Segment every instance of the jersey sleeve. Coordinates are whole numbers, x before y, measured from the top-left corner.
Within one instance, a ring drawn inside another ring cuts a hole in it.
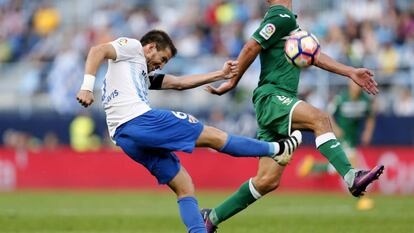
[[[265,17],[259,27],[254,33],[252,37],[255,40],[260,44],[263,49],[267,49],[268,48],[290,34],[290,32],[298,28],[295,17],[288,14],[277,14],[267,17]]]
[[[148,77],[149,77],[150,84],[149,89],[153,90],[157,90],[161,89],[163,80],[165,76],[165,74],[158,73],[152,72],[154,73],[150,73]]]
[[[117,56],[115,61],[121,61],[130,60],[135,58],[139,56],[143,56],[143,49],[141,44],[140,41],[130,38],[122,37],[120,38],[119,38],[114,41],[110,42],[115,49],[116,53]]]

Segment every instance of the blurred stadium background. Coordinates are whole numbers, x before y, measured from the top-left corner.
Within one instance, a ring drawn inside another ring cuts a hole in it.
[[[182,232],[173,198],[164,189],[157,186],[153,178],[114,147],[108,138],[104,115],[99,101],[101,81],[106,69],[104,64],[97,76],[95,103],[91,109],[84,109],[77,104],[75,96],[81,84],[85,57],[90,46],[124,36],[140,38],[146,31],[155,28],[166,30],[172,36],[178,49],[178,56],[164,68],[164,72],[179,75],[207,72],[220,68],[225,60],[237,56],[244,43],[258,26],[267,8],[265,1],[233,0],[97,0],[93,1],[71,0],[0,0],[0,232]],[[414,167],[414,2],[410,0],[293,0],[293,7],[301,27],[313,33],[319,38],[323,51],[338,60],[350,65],[367,67],[374,70],[381,92],[375,99],[377,122],[371,146],[360,148],[362,165],[369,166],[382,162],[387,168],[383,178],[371,188],[377,199],[377,208],[367,213],[356,213],[351,205],[353,201],[343,190],[338,177],[328,176],[298,177],[297,168],[305,155],[311,155],[318,159],[322,159],[314,149],[313,138],[306,134],[305,144],[297,153],[294,162],[287,168],[280,193],[294,193],[296,195],[276,194],[224,227],[225,232],[274,232],[276,228],[288,232],[332,232],[337,226],[329,221],[338,221],[347,226],[337,232],[413,232],[408,222],[413,219]],[[150,93],[152,106],[191,113],[204,122],[232,133],[254,137],[257,128],[251,102],[251,94],[257,83],[260,69],[259,61],[255,61],[235,91],[220,97],[210,95],[201,88],[181,92],[167,91],[154,91]],[[184,164],[193,176],[197,188],[209,192],[201,194],[201,205],[216,205],[229,192],[255,173],[256,161],[249,159],[233,159],[209,150],[198,150],[192,155],[179,154]],[[300,97],[313,105],[325,110],[335,94],[346,87],[347,79],[313,68],[303,70],[300,85]],[[157,221],[165,221],[175,227],[157,230]],[[162,201],[149,206],[139,203],[151,200],[155,197]],[[87,193],[73,191],[85,189],[106,191]],[[77,222],[64,224],[66,218]],[[120,189],[132,190],[127,192],[114,192]],[[296,225],[295,221],[302,221],[304,226]],[[47,221],[51,216],[56,225]],[[246,224],[246,229],[237,225]],[[140,191],[151,189],[150,193]],[[283,224],[276,219],[283,219]]]

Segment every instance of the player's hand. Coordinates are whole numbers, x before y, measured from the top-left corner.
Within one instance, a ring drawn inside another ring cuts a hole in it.
[[[86,108],[87,107],[91,105],[94,101],[94,97],[92,92],[87,90],[80,90],[77,95],[77,97],[76,97],[78,101],[82,106]]]
[[[374,95],[378,94],[379,92],[377,85],[378,86],[377,82],[373,79],[374,74],[371,70],[364,68],[356,68],[358,69],[354,69],[350,76],[351,79],[357,84],[365,91],[369,94]]]
[[[226,79],[230,79],[236,76],[237,76],[239,70],[238,61],[234,61],[230,60],[224,63],[222,71],[224,75],[223,78]]]
[[[229,81],[224,82],[218,87],[217,88],[212,86],[213,85],[209,85],[205,87],[205,90],[212,94],[219,95],[221,95],[227,92],[233,88],[234,86],[234,85],[231,78]]]

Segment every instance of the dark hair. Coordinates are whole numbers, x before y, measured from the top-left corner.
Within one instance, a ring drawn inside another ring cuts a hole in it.
[[[167,33],[163,31],[159,30],[152,30],[148,32],[140,39],[140,41],[143,47],[144,46],[151,43],[155,43],[158,50],[163,50],[167,48],[167,47],[171,50],[172,54],[172,57],[176,56],[177,50],[171,39]]]

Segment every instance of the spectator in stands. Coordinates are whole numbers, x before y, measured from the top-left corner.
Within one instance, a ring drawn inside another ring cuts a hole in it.
[[[84,51],[91,45],[110,40],[122,34],[128,34],[134,37],[139,37],[150,28],[175,28],[171,35],[175,41],[183,41],[178,46],[183,53],[177,57],[184,60],[176,64],[188,64],[195,58],[204,60],[203,67],[209,67],[211,62],[221,56],[231,56],[238,53],[243,42],[249,38],[257,27],[264,13],[264,1],[237,0],[191,1],[185,2],[181,1],[163,2],[156,6],[153,1],[127,1],[122,5],[99,1],[95,4],[83,5],[81,0],[59,1],[60,5],[50,0],[45,4],[41,1],[0,1],[0,67],[14,67],[3,63],[8,62],[42,62],[35,70],[30,70],[32,77],[40,73],[42,77],[50,77],[48,85],[66,84],[61,79],[67,77],[69,65],[83,67],[81,59],[68,60],[68,64],[56,65],[62,61],[62,44],[68,52]],[[410,85],[414,84],[399,73],[409,73],[405,69],[413,69],[414,43],[414,3],[410,0],[387,1],[369,0],[327,1],[316,0],[297,4],[298,21],[304,20],[300,25],[313,25],[304,29],[313,31],[319,38],[323,49],[326,53],[343,62],[368,67],[380,71],[375,74],[382,85],[384,83],[393,85],[401,80]],[[34,99],[49,94],[47,106],[54,106],[59,112],[75,114],[64,102],[59,102],[59,92],[67,93],[71,91],[73,85],[61,85],[58,92],[48,92],[49,88],[45,88],[45,80],[41,79],[40,83],[34,78],[12,77],[16,82],[15,86],[22,86],[33,91],[38,84],[37,94]],[[176,74],[185,74],[191,72],[188,66],[178,65],[172,68]],[[5,93],[17,99],[14,88],[5,88]],[[253,66],[249,71],[255,78],[259,66]],[[2,81],[7,77],[0,75],[0,88],[6,86]],[[393,101],[389,98],[384,98],[388,107]],[[323,98],[324,94],[317,90],[316,97]],[[86,7],[83,14],[75,9]],[[385,108],[389,115],[394,108]],[[34,95],[20,95],[28,99]],[[383,95],[387,95],[388,89],[383,89]],[[235,94],[228,98],[238,98],[239,95]],[[314,83],[310,83],[307,88],[313,88]],[[29,69],[30,65],[17,68],[25,68]]]
[[[95,135],[94,132],[95,128],[95,124],[93,120],[88,114],[82,114],[74,118],[70,125],[70,140],[71,148],[76,151],[83,152],[83,151],[98,150],[101,144],[99,136]]]

